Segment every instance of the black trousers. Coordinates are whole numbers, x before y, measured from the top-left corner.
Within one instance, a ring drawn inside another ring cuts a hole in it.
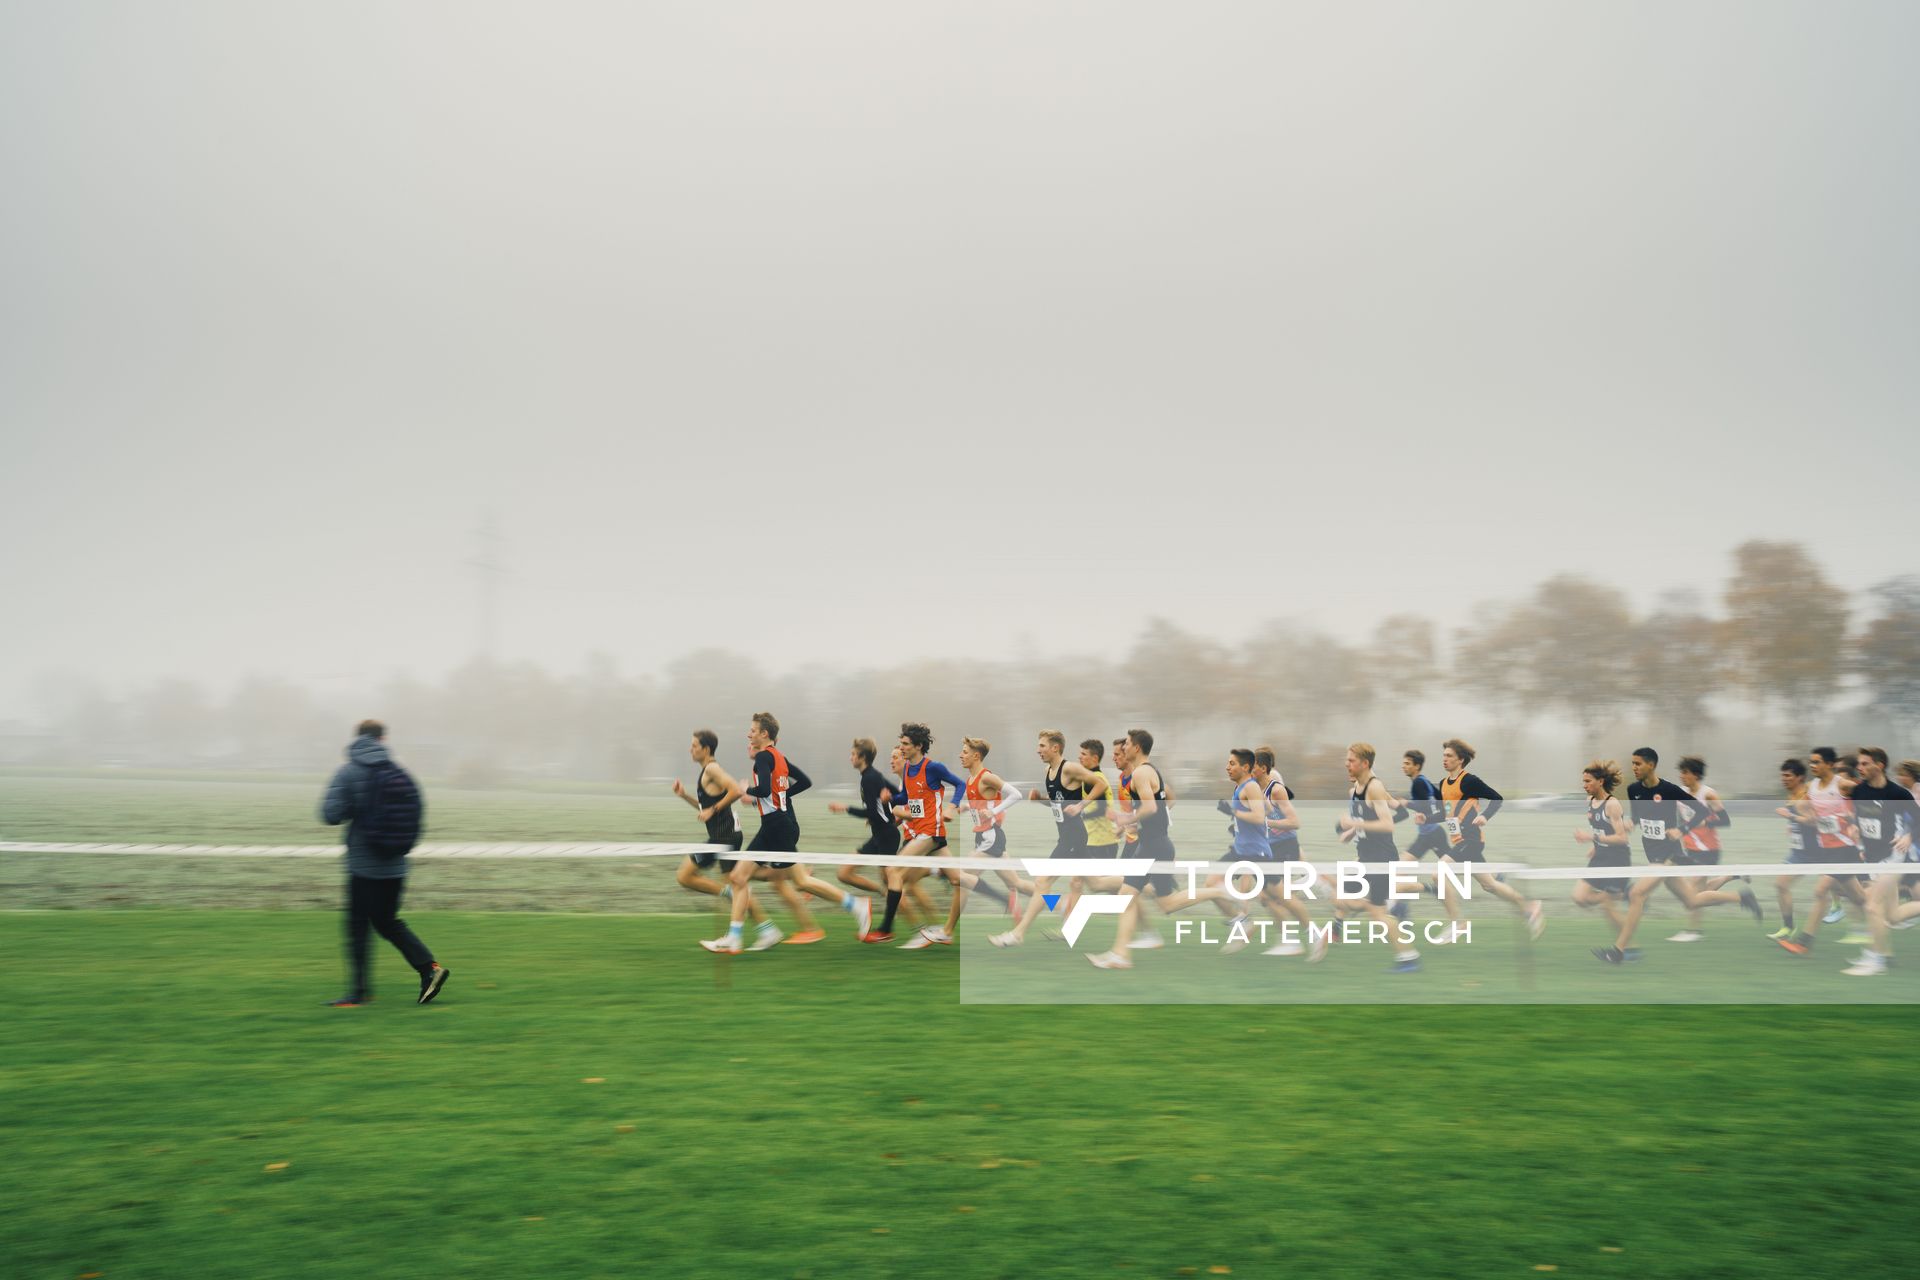
[[[372,994],[370,979],[370,934],[376,932],[395,946],[416,972],[425,972],[433,963],[432,953],[397,914],[406,883],[404,878],[382,879],[348,876],[346,936],[351,985],[349,995],[364,998]]]

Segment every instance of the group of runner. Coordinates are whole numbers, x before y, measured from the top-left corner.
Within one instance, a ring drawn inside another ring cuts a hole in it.
[[[968,895],[977,891],[1003,904],[1014,925],[989,939],[996,947],[1022,946],[1044,908],[1084,892],[1125,895],[1112,948],[1088,957],[1100,969],[1130,969],[1134,953],[1165,945],[1143,917],[1147,901],[1168,915],[1205,902],[1228,918],[1224,952],[1249,945],[1248,910],[1258,905],[1282,926],[1281,941],[1262,954],[1321,959],[1339,930],[1315,925],[1301,895],[1287,892],[1283,876],[1263,876],[1256,896],[1249,876],[1231,891],[1220,874],[1185,887],[1163,868],[1125,876],[1024,877],[1015,867],[983,874],[960,867],[904,866],[898,858],[940,856],[959,821],[971,828],[973,854],[998,858],[1007,851],[1006,812],[1023,801],[1045,805],[1056,831],[1052,859],[1139,858],[1162,864],[1176,860],[1169,820],[1174,791],[1152,758],[1153,734],[1138,728],[1112,740],[1086,739],[1069,759],[1065,734],[1045,729],[1035,744],[1044,782],[1024,793],[987,766],[991,745],[979,738],[962,739],[958,773],[931,757],[933,737],[925,724],[904,723],[883,773],[874,739],[855,739],[848,759],[859,777],[859,803],[827,807],[867,821],[869,834],[832,884],[817,877],[797,858],[799,829],[791,803],[812,781],[778,749],[778,720],[764,711],[751,718],[752,779],[737,782],[717,762],[718,736],[703,728],[691,740],[696,784],[672,786],[697,811],[713,849],[689,856],[678,870],[682,887],[730,899],[730,928],[701,946],[727,954],[824,939],[806,900],[813,896],[852,916],[861,942],[891,943],[902,914],[916,930],[901,945],[910,950],[953,943]],[[1696,756],[1678,761],[1679,783],[1660,778],[1658,752],[1645,746],[1634,752],[1623,805],[1618,765],[1597,759],[1582,772],[1588,814],[1574,838],[1589,847],[1588,867],[1621,873],[1577,880],[1571,901],[1606,913],[1613,937],[1593,955],[1614,966],[1642,956],[1632,944],[1649,901],[1663,885],[1688,909],[1688,924],[1669,941],[1699,941],[1702,909],[1730,904],[1765,919],[1750,885],[1710,871],[1721,860],[1719,831],[1733,821]],[[1422,750],[1402,754],[1405,793],[1397,796],[1374,771],[1376,749],[1356,742],[1346,751],[1347,811],[1336,822],[1341,857],[1371,864],[1418,864],[1426,853],[1461,867],[1488,862],[1485,830],[1501,811],[1505,798],[1470,769],[1476,751],[1458,737],[1442,745],[1440,780],[1427,778]],[[1910,857],[1920,762],[1902,761],[1891,781],[1885,751],[1863,747],[1848,765],[1827,747],[1781,767],[1789,862],[1898,862]],[[1821,875],[1810,916],[1796,928],[1793,892],[1800,875],[1784,872],[1774,885],[1782,919],[1773,941],[1797,956],[1811,953],[1820,923],[1838,923],[1850,902],[1863,919],[1867,949],[1845,972],[1863,977],[1887,971],[1890,931],[1920,916],[1920,904],[1901,901],[1901,873]],[[1223,765],[1231,794],[1217,805],[1229,822],[1225,861],[1276,864],[1303,860],[1300,817],[1270,748],[1233,748]],[[1366,895],[1336,900],[1335,918],[1364,917],[1374,938],[1394,941],[1393,971],[1419,969],[1405,896],[1390,893],[1392,875],[1368,873]],[[1473,872],[1473,883],[1515,908],[1532,939],[1545,930],[1544,906],[1490,872]],[[755,883],[770,884],[799,926],[785,936],[754,898]],[[1649,866],[1701,866],[1701,876],[1632,876],[1630,845],[1636,833]],[[1454,931],[1428,931],[1428,942],[1446,943],[1462,922],[1460,894],[1436,894]],[[952,890],[943,922],[923,882],[937,874]],[[734,812],[743,803],[758,811],[760,828],[747,843]],[[1414,835],[1404,852],[1396,846],[1395,826],[1411,820]]]

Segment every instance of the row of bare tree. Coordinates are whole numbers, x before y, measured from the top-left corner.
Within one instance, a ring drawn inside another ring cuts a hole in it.
[[[1576,576],[1553,577],[1522,598],[1480,608],[1474,623],[1447,636],[1419,615],[1392,615],[1359,640],[1274,622],[1243,643],[1228,646],[1156,619],[1121,658],[988,664],[957,681],[947,666],[929,663],[858,672],[815,668],[773,675],[742,654],[710,649],[686,655],[652,678],[623,676],[611,656],[595,655],[574,675],[556,675],[529,664],[467,663],[436,683],[402,679],[342,706],[282,679],[247,677],[222,698],[191,682],[170,679],[120,698],[85,683],[47,689],[39,725],[14,721],[0,737],[5,763],[315,769],[335,758],[347,725],[371,706],[392,725],[402,754],[427,773],[479,782],[517,775],[624,781],[681,770],[688,731],[711,725],[736,756],[751,712],[770,707],[784,720],[789,751],[830,776],[853,736],[888,738],[903,718],[929,722],[951,753],[964,733],[1006,744],[994,762],[1017,773],[1040,726],[1109,738],[1131,724],[1150,725],[1179,760],[1199,764],[1234,742],[1272,741],[1298,764],[1320,761],[1351,736],[1417,726],[1420,708],[1441,708],[1459,731],[1516,734],[1543,720],[1562,723],[1583,748],[1627,727],[1692,744],[1726,712],[1775,726],[1781,738],[1808,742],[1839,709],[1854,707],[1897,743],[1920,718],[1920,576],[1892,580],[1858,597],[1834,585],[1801,546],[1756,540],[1738,548],[1718,602],[1676,595],[1639,614],[1618,588]]]

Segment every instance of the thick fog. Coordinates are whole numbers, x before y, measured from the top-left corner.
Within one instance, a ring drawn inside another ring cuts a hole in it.
[[[37,732],[95,694],[124,699],[174,678],[224,700],[250,680],[328,708],[377,710],[395,687],[443,687],[477,658],[664,689],[674,659],[710,647],[748,654],[769,678],[929,664],[917,684],[962,699],[978,670],[1124,662],[1152,617],[1236,652],[1280,622],[1363,648],[1393,613],[1430,620],[1438,655],[1558,574],[1614,587],[1638,625],[1678,589],[1719,620],[1736,548],[1757,538],[1799,544],[1865,627],[1876,584],[1913,569],[1914,404],[1920,401],[1920,86],[1911,72],[1920,14],[1911,4],[982,4],[10,4],[0,7],[0,601],[0,721]]]

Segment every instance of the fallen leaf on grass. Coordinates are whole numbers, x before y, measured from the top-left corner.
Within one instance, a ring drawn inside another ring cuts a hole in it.
[[[286,1169],[290,1166],[290,1162],[281,1161],[269,1163],[264,1166],[264,1172],[272,1173],[282,1171]]]
[[[588,1077],[581,1080],[582,1084],[600,1084],[605,1083],[605,1078],[597,1077]]]
[[[1193,1175],[1191,1180],[1195,1182],[1209,1182],[1213,1180],[1213,1175],[1204,1173],[1197,1173]]]
[[[890,1229],[884,1228],[872,1228],[872,1234],[879,1235],[886,1235],[890,1234]]]
[[[975,1212],[975,1206],[967,1205],[955,1206],[954,1212],[959,1213],[971,1213]]]
[[[1536,1264],[1532,1270],[1543,1272],[1553,1272],[1558,1270],[1557,1264]]]
[[[624,1134],[635,1132],[636,1126],[632,1124],[620,1124],[615,1126],[616,1132]]]
[[[531,1222],[539,1222],[544,1221],[544,1216],[534,1215],[532,1216],[524,1216],[522,1221]]]
[[[1231,1268],[1227,1266],[1218,1265],[1208,1267],[1209,1274],[1231,1274]]]
[[[1618,1254],[1624,1251],[1622,1247],[1614,1246],[1599,1246],[1600,1252]]]

